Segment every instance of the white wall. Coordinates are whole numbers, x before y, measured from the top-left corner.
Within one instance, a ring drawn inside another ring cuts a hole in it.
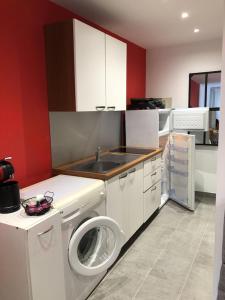
[[[223,52],[222,65],[222,74],[221,81],[222,85],[221,94],[221,113],[220,130],[219,134],[220,140],[218,151],[218,159],[217,186],[216,209],[216,232],[215,253],[214,290],[214,295],[213,299],[215,300],[217,295],[217,291],[221,265],[222,261],[222,251],[223,229],[224,218],[225,204],[225,138],[224,140],[225,132],[225,23],[224,21],[223,40],[223,49],[222,54]]]
[[[221,40],[212,40],[214,41],[204,42],[176,47],[162,48],[147,51],[146,97],[172,97],[174,107],[188,107],[188,96],[189,74],[190,73],[221,70],[222,50],[222,44]]]
[[[177,47],[162,48],[149,50],[147,52],[146,94],[147,97],[172,97],[172,104],[174,108],[184,108],[188,107],[189,72],[190,73],[221,70],[222,56],[222,40],[214,40],[210,41],[185,45]],[[210,147],[196,147],[196,190],[205,192],[216,193],[216,174],[217,154],[217,147],[210,149]]]
[[[195,190],[198,191],[202,191],[210,193],[215,193],[216,191],[217,175],[216,177],[217,165],[217,153],[218,155],[217,147],[205,146],[196,146],[196,150],[195,171],[196,169],[195,176]]]

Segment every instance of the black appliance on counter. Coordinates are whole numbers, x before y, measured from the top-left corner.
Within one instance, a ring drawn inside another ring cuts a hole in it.
[[[20,208],[20,201],[19,186],[17,181],[10,180],[13,178],[14,174],[14,168],[10,161],[8,160],[12,158],[6,158],[0,160],[0,213],[10,213],[16,211]]]
[[[132,110],[149,109],[164,109],[165,107],[165,106],[161,98],[131,98],[130,100],[131,104],[128,107],[128,109]]]

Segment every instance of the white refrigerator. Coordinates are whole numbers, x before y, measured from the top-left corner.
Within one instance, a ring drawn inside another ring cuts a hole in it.
[[[169,199],[173,200],[190,210],[195,211],[195,136],[187,134],[187,131],[206,131],[208,127],[208,108],[198,109],[157,110],[142,110],[126,111],[126,146],[154,147],[153,148],[159,147],[161,141],[163,141],[163,145],[164,150],[162,154],[161,173],[161,207]]]
[[[161,182],[161,206],[169,199],[173,200],[187,208],[193,211],[195,210],[195,178],[194,174],[195,166],[195,136],[182,133],[170,133],[162,155]]]

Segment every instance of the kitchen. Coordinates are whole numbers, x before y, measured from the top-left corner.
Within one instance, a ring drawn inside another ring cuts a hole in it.
[[[1,29],[2,45],[0,50],[3,58],[2,63],[1,82],[3,87],[0,93],[5,112],[2,121],[10,127],[6,130],[2,128],[3,140],[8,141],[1,146],[1,157],[12,156],[16,172],[16,177],[22,188],[50,177],[52,168],[51,157],[54,166],[85,157],[94,154],[97,145],[112,148],[120,144],[120,124],[121,120],[119,112],[95,113],[78,113],[69,112],[62,113],[58,112],[50,113],[50,128],[49,123],[45,59],[44,38],[43,29],[44,25],[57,21],[74,18],[76,15],[50,2],[41,0],[42,1],[28,1],[22,6],[16,1],[10,1],[1,5]],[[195,61],[193,62],[194,68],[190,67],[187,73],[214,71],[221,69],[221,42],[217,39],[214,43],[206,42],[192,46],[186,51],[181,48],[169,51],[147,51],[147,57],[150,61],[145,65],[146,50],[130,42],[127,43],[127,98],[156,97],[172,97],[176,107],[187,107],[187,100],[179,105],[179,95],[177,96],[173,87],[177,85],[185,87],[181,92],[186,95],[184,99],[188,99],[188,79],[184,82],[173,82],[171,74],[177,71],[167,66],[167,70],[160,69],[155,57],[158,55],[158,61],[163,63],[166,52],[169,60],[174,66],[175,57],[187,57],[186,64],[188,64],[188,53],[196,54],[196,61],[201,56],[205,57],[201,66],[197,66]],[[212,174],[210,181],[212,188],[206,192],[215,193],[213,170],[202,170],[202,165],[198,166],[200,175]],[[164,76],[171,79],[168,86],[164,85],[165,91],[159,94],[160,84]],[[215,150],[208,150],[206,161],[215,156]],[[149,68],[145,84],[145,67]],[[178,78],[183,80],[184,76],[180,72]],[[156,65],[154,66],[150,55],[155,55],[153,60]],[[199,181],[200,188],[204,188],[203,184]],[[203,151],[201,148],[199,154],[201,158]],[[67,131],[68,137],[64,133],[63,128]],[[223,130],[222,122],[219,130]],[[51,130],[51,144],[49,133]],[[145,95],[145,85],[147,90]],[[51,155],[51,145],[53,145]]]

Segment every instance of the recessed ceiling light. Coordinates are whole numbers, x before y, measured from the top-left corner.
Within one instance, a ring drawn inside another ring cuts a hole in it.
[[[195,28],[194,31],[194,33],[197,33],[201,30],[199,28]]]
[[[181,15],[182,16],[180,17],[184,19],[189,17],[189,14],[187,12],[183,12]]]

